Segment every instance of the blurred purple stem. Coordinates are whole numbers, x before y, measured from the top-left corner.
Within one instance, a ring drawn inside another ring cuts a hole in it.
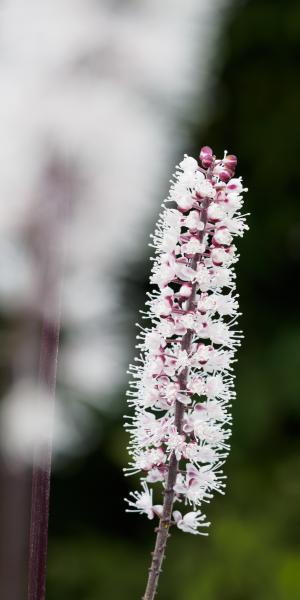
[[[54,414],[57,364],[61,319],[61,291],[63,275],[63,263],[65,240],[65,229],[69,208],[71,191],[70,184],[71,180],[68,171],[59,163],[53,161],[46,174],[41,195],[43,204],[37,224],[37,250],[39,254],[41,270],[40,276],[41,286],[40,294],[42,310],[42,320],[39,365],[39,385],[41,392],[39,402],[45,401],[43,392],[47,392],[47,397],[51,399],[52,405],[52,418]],[[34,454],[32,480],[31,515],[29,541],[28,600],[45,600],[49,509],[53,428],[53,417],[47,425],[43,446],[37,446]]]
[[[43,449],[43,457],[38,451],[38,456],[35,456],[33,468],[32,481],[31,520],[30,525],[29,558],[28,600],[44,600],[45,596],[46,564],[47,557],[50,486],[52,442],[52,430],[49,430],[49,438]],[[60,319],[58,314],[57,322],[53,323],[44,322],[42,333],[40,363],[40,372],[39,379],[51,392],[54,407],[57,361],[60,326]]]

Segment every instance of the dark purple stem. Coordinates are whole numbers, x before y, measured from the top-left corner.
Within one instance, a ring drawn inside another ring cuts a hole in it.
[[[164,495],[163,510],[157,530],[155,546],[152,556],[152,560],[149,572],[148,580],[145,593],[143,600],[153,600],[156,595],[159,577],[163,560],[164,560],[167,540],[170,535],[169,530],[171,523],[172,512],[175,492],[174,487],[179,469],[179,462],[173,450],[170,459],[168,473]],[[175,408],[175,425],[179,434],[181,434],[185,407],[182,402],[176,401]],[[193,336],[192,330],[188,330],[181,340],[181,349],[190,352]],[[201,242],[203,240],[207,221],[207,208],[210,200],[205,199],[201,211],[201,220],[204,224],[204,228],[199,237]],[[181,371],[178,381],[181,390],[187,389],[188,366]],[[195,282],[192,288],[192,293],[187,303],[186,311],[193,310],[197,288],[197,283]],[[193,259],[190,266],[195,270],[200,260],[202,255],[196,254]]]
[[[52,439],[52,431],[48,432],[49,437],[47,443],[43,448],[43,455],[39,452],[35,459],[33,469],[32,484],[31,522],[30,531],[29,554],[28,600],[44,600],[45,596],[46,564],[47,556],[48,534],[48,524],[50,489],[51,463]],[[53,323],[44,322],[42,333],[40,363],[40,382],[45,385],[51,394],[53,399],[53,409],[56,379],[58,347],[59,343],[60,319],[58,315],[57,321]]]
[[[37,250],[39,254],[41,273],[41,288],[42,322],[39,368],[39,386],[41,390],[39,402],[44,402],[44,391],[52,404],[52,418],[48,421],[44,444],[35,449],[32,479],[31,519],[30,523],[29,546],[28,600],[45,600],[49,508],[53,423],[60,327],[60,309],[64,247],[64,230],[69,209],[70,191],[70,177],[66,170],[58,163],[52,163],[47,173],[43,188],[43,207],[41,220],[38,224],[38,243]]]

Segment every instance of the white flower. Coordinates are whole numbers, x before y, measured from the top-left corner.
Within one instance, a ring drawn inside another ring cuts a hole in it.
[[[221,316],[230,315],[235,315],[237,312],[238,306],[238,302],[230,295],[216,295],[215,298],[215,306],[217,311]]]
[[[185,192],[181,192],[177,193],[176,200],[178,207],[185,211],[191,209],[194,203],[194,200],[191,194],[187,191]]]
[[[215,296],[213,295],[201,294],[200,300],[198,302],[197,308],[201,314],[205,314],[209,311],[212,311],[215,305]]]
[[[156,467],[153,467],[153,468],[149,470],[146,479],[147,482],[152,483],[159,482],[159,481],[163,482],[165,480],[166,474],[165,470],[160,469]],[[153,508],[155,508],[155,513],[158,514],[158,507],[157,505]]]
[[[240,217],[230,217],[232,218],[227,217],[222,220],[222,225],[226,226],[230,232],[234,235],[238,235],[238,236],[242,237],[245,231],[249,229],[248,225],[244,222],[244,217],[238,216]]]
[[[205,180],[200,182],[199,182],[197,186],[196,191],[202,195],[200,196],[207,197],[213,199],[216,195],[216,191],[213,186],[209,181]]]
[[[225,210],[231,214],[233,214],[241,208],[243,203],[242,196],[235,192],[231,192],[227,194],[226,203],[225,205],[224,203],[224,210]]]
[[[190,172],[195,173],[195,172],[198,168],[198,163],[194,158],[189,156],[185,154],[184,157],[184,158],[179,164],[180,169],[185,172]]]
[[[156,284],[161,288],[162,288],[172,281],[175,275],[175,269],[172,265],[167,263],[163,263],[156,268],[150,280],[152,284]]]
[[[196,437],[200,440],[209,444],[213,447],[223,443],[227,436],[225,431],[220,428],[219,426],[210,424],[198,417],[194,424],[194,432]]]
[[[188,445],[185,451],[185,455],[187,459],[193,461],[197,463],[209,463],[213,464],[219,460],[219,456],[216,450],[210,446],[206,445],[199,445],[194,443]]]
[[[161,321],[160,321],[157,326],[157,330],[163,337],[168,338],[174,335],[174,330],[175,326],[173,321],[165,319]]]
[[[231,337],[229,328],[227,324],[222,322],[215,322],[210,324],[209,331],[209,336],[213,344],[221,344],[226,346],[230,346],[231,342]]]
[[[194,394],[196,394],[200,396],[205,392],[205,383],[203,379],[199,378],[195,378],[190,385],[190,391]]]
[[[175,270],[175,273],[177,277],[184,281],[192,281],[195,277],[195,272],[193,269],[186,265],[181,263],[177,263]]]
[[[233,280],[235,279],[235,275],[232,271],[232,270],[226,267],[221,267],[214,269],[211,279],[211,285],[212,289],[216,288],[229,287],[233,287]]]
[[[153,506],[153,499],[152,501],[153,494],[152,490],[149,491],[147,484],[144,480],[142,483],[143,491],[141,492],[131,492],[130,496],[131,495],[134,499],[134,501],[125,499],[128,505],[133,508],[127,509],[127,512],[138,512],[141,514],[146,514],[149,519],[153,519],[156,512],[156,506]]]
[[[190,254],[203,253],[205,249],[205,244],[201,243],[198,238],[192,237],[186,244],[182,245],[182,252],[186,254]]]
[[[234,192],[238,194],[242,192],[243,190],[243,188],[242,183],[240,178],[232,178],[227,184],[227,190],[231,192]]]
[[[231,242],[232,240],[232,236],[229,231],[225,226],[223,226],[216,230],[216,231],[213,237],[213,242],[215,242],[220,245],[224,245],[228,246]]]
[[[179,383],[169,382],[164,387],[164,395],[168,402],[169,403],[171,403],[175,401],[179,391]]]
[[[177,245],[178,241],[178,236],[174,233],[173,233],[166,231],[162,239],[161,244],[161,248],[163,252],[170,252],[174,251]]]
[[[195,534],[199,534],[206,535],[208,534],[198,531],[198,527],[207,527],[211,524],[207,522],[205,523],[202,522],[206,519],[206,515],[201,515],[201,511],[193,511],[186,513],[183,517],[179,511],[173,511],[173,517],[178,528],[185,532]]]
[[[205,345],[201,343],[201,344],[198,345],[198,349],[197,350],[193,355],[192,359],[193,363],[194,366],[198,365],[198,363],[202,365],[206,363],[208,360],[210,355],[211,349],[211,347]]]
[[[194,328],[195,320],[194,314],[189,313],[189,314],[182,315],[180,318],[180,322],[184,327],[188,329],[192,329]]]
[[[214,348],[209,357],[208,361],[205,366],[206,370],[210,370],[212,371],[217,370],[221,372],[226,371],[231,369],[231,365],[233,361],[234,354],[231,350],[217,349]]]
[[[174,231],[175,229],[176,233],[180,234],[180,226],[182,218],[180,213],[176,210],[172,209],[166,209],[166,210],[163,216],[165,226],[170,229]]]
[[[220,374],[216,375],[207,377],[206,382],[205,390],[206,390],[207,397],[211,399],[211,398],[222,397],[225,388],[222,377]]]
[[[157,333],[156,331],[152,330],[145,335],[145,339],[144,344],[145,348],[151,352],[158,352],[161,346],[165,346],[167,344],[166,343],[162,336]]]
[[[186,227],[192,230],[197,230],[201,231],[204,229],[204,225],[200,218],[199,212],[195,210],[192,210],[185,219],[184,224]]]
[[[176,365],[176,369],[179,371],[180,371],[189,365],[190,361],[187,353],[186,350],[180,350],[178,354]]]
[[[199,287],[202,292],[205,292],[209,290],[211,281],[210,274],[208,270],[204,265],[200,265],[197,271],[196,276]]]
[[[220,401],[214,400],[208,400],[203,406],[206,412],[208,418],[217,421],[225,421],[227,417],[227,413]]]
[[[227,252],[224,248],[220,247],[216,247],[211,249],[211,258],[213,265],[220,266],[227,266],[232,263],[232,258],[231,254]],[[224,284],[220,284],[222,288],[222,286]]]
[[[167,299],[160,299],[156,302],[155,302],[152,308],[153,312],[156,316],[166,316],[170,315],[172,311],[172,307],[170,303]]]
[[[224,208],[220,204],[213,202],[209,205],[207,212],[208,218],[209,220],[214,222],[222,220],[225,216],[225,212]]]
[[[176,456],[177,460],[180,460],[181,457],[184,452],[186,444],[185,441],[185,435],[177,433],[176,426],[172,427],[168,433],[167,445],[169,451],[174,451]]]

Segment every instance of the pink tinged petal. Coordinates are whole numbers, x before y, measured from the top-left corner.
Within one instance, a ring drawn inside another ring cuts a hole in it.
[[[150,470],[149,471],[146,480],[150,483],[154,483],[160,481],[164,481],[165,477],[164,473],[159,469],[157,467]]]
[[[227,184],[227,190],[229,191],[233,191],[239,193],[243,192],[243,188],[241,180],[238,178],[232,178]]]
[[[187,266],[181,263],[177,262],[175,269],[175,270],[177,277],[184,281],[193,281],[195,277],[196,274],[194,270]]]
[[[191,403],[191,399],[188,395],[182,394],[178,394],[176,398],[177,400],[178,401],[185,405],[187,405]]]
[[[178,523],[181,519],[182,521],[182,516],[180,512],[181,511],[173,511],[173,516],[175,523]]]
[[[153,511],[155,514],[156,515],[160,518],[162,517],[163,511],[163,506],[161,505],[154,505],[153,507]]]

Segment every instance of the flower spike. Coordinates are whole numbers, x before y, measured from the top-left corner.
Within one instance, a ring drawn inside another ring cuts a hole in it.
[[[158,577],[157,565],[161,564],[170,525],[175,524],[184,532],[199,533],[198,529],[209,525],[201,511],[203,502],[209,502],[214,492],[224,493],[224,476],[221,468],[228,453],[231,421],[230,406],[235,396],[232,373],[235,353],[243,337],[236,327],[238,313],[238,296],[235,292],[235,277],[234,266],[238,259],[234,238],[243,236],[248,227],[241,212],[244,189],[241,178],[234,178],[237,158],[225,152],[222,159],[216,159],[211,148],[204,146],[200,152],[199,162],[186,154],[176,169],[168,197],[163,206],[152,241],[155,255],[150,282],[154,289],[149,293],[143,318],[150,320],[149,327],[140,327],[137,347],[140,353],[135,362],[130,368],[131,378],[128,401],[135,411],[125,425],[130,434],[129,452],[131,459],[128,471],[141,474],[143,492],[134,492],[129,503],[131,510],[144,513],[150,518],[159,517],[158,537],[154,554],[155,568],[151,569],[149,579]],[[163,489],[163,505],[153,505],[151,492],[147,487],[161,484]],[[181,502],[181,512],[172,509],[175,502]],[[149,580],[147,589],[153,589],[154,582]],[[146,592],[145,599],[153,597]]]

